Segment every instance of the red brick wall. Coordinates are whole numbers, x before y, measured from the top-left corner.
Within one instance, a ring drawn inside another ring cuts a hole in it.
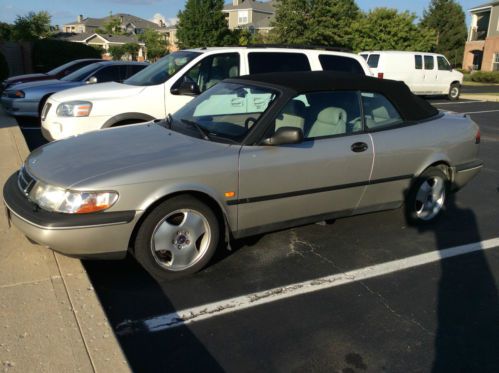
[[[490,37],[483,41],[477,41],[467,42],[465,48],[463,62],[463,69],[469,70],[473,63],[473,55],[470,51],[477,50],[483,50],[482,71],[492,71],[494,54],[499,52],[499,35],[494,37]]]

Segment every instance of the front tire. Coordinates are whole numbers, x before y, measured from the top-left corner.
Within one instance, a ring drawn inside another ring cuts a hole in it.
[[[456,101],[459,99],[461,91],[461,87],[459,83],[454,83],[450,85],[448,96],[448,100],[452,101]]]
[[[190,275],[200,270],[207,265],[215,252],[219,242],[220,234],[219,224],[216,216],[208,206],[194,196],[182,195],[167,200],[156,207],[145,219],[138,231],[135,242],[135,256],[138,261],[153,277],[163,280],[169,280]]]
[[[444,208],[448,191],[448,185],[449,181],[447,176],[439,167],[431,167],[422,173],[413,184],[406,199],[406,210],[409,223],[416,224],[424,224],[434,222],[440,215],[442,209]]]

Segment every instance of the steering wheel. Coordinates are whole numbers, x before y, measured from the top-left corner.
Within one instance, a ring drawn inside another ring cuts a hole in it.
[[[255,124],[257,121],[257,119],[252,117],[249,117],[245,120],[244,125],[246,129],[249,129],[250,127],[250,123]]]

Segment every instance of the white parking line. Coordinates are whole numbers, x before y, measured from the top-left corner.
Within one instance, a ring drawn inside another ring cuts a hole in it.
[[[293,297],[323,290],[346,284],[352,283],[443,260],[453,257],[478,251],[491,249],[499,247],[499,237],[479,242],[426,253],[337,274],[266,290],[195,307],[142,320],[133,321],[127,320],[116,326],[117,335],[125,335],[137,332],[157,332],[208,319],[218,316]]]
[[[486,113],[499,112],[499,110],[488,110],[484,111],[480,111],[472,112],[466,112],[462,114],[481,114]]]
[[[482,100],[481,100],[478,100],[474,101],[469,101],[451,102],[439,102],[433,104],[435,105],[458,105],[463,104],[478,103],[487,102]]]

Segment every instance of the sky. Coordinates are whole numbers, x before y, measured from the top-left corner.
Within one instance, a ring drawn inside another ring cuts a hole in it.
[[[99,18],[107,16],[111,13],[125,13],[132,14],[145,19],[153,19],[154,15],[159,13],[167,21],[174,22],[178,13],[184,6],[186,0],[52,0],[48,1],[42,0],[0,0],[0,22],[13,23],[17,15],[24,15],[31,11],[38,11],[47,10],[52,16],[52,25],[61,25],[75,21],[77,16],[81,14],[85,17]],[[401,11],[408,10],[421,16],[424,8],[428,6],[430,0],[386,0],[381,2],[377,0],[357,0],[358,6],[365,11],[379,6],[395,8]],[[469,14],[467,10],[487,1],[483,0],[458,0],[465,10],[469,23]]]

